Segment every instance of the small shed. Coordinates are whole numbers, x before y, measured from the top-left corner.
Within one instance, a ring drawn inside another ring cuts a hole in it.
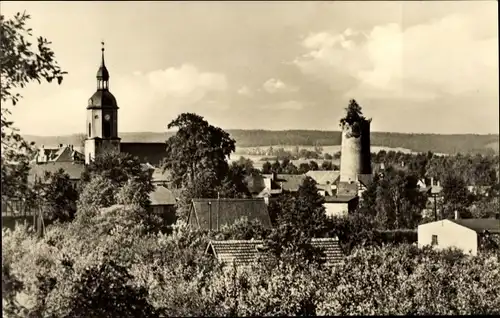
[[[447,219],[423,224],[418,226],[418,243],[419,247],[430,245],[438,249],[444,249],[454,247],[462,250],[471,255],[477,255],[480,248],[480,239],[486,235],[500,235],[500,219],[488,218],[490,219]]]
[[[191,208],[189,212],[188,221],[189,225],[195,228],[214,230],[219,229],[223,226],[233,224],[238,220],[245,217],[250,221],[255,220],[259,220],[264,227],[268,228],[272,227],[270,218],[265,201],[261,198],[251,199],[244,199],[223,198],[219,199],[193,199]]]

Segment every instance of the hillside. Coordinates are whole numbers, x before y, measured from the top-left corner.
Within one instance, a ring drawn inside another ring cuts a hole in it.
[[[416,152],[425,152],[429,151],[448,154],[461,153],[499,153],[499,135],[486,135],[464,134],[449,135],[429,134],[411,134],[380,132],[372,132],[371,137],[372,146],[410,149]],[[316,145],[327,146],[341,145],[341,133],[337,131],[293,130],[280,131],[258,130],[227,130],[237,142],[237,146],[242,147],[272,146],[276,145],[291,146],[297,145],[310,146]],[[34,141],[37,145],[53,146],[59,144],[66,144],[81,145],[81,134],[62,136],[40,136],[26,135],[25,138],[30,141]],[[173,133],[138,132],[139,133],[121,133],[122,142],[163,142]]]

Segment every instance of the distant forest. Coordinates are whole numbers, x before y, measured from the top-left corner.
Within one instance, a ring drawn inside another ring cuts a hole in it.
[[[380,132],[371,132],[371,145],[395,148],[406,148],[416,152],[430,152],[452,154],[459,153],[471,153],[491,154],[499,152],[499,135],[485,135],[463,134],[450,135],[430,134],[411,134]],[[227,130],[237,142],[237,147],[275,146],[275,145],[290,146],[298,145],[303,146],[328,146],[341,144],[341,131],[292,130],[281,131],[259,130]],[[25,136],[26,140],[33,141],[38,145],[54,146],[58,144],[71,144],[81,146],[82,134],[74,134],[76,135],[47,137],[43,136]],[[137,133],[121,133],[122,141],[129,142],[163,142],[174,133],[139,132]]]

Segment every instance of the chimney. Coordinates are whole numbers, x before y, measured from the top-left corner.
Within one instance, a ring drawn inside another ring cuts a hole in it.
[[[62,148],[63,146],[63,144],[59,144],[59,148]]]
[[[455,209],[454,215],[454,219],[457,220],[459,219],[459,212],[456,210]]]
[[[432,177],[430,178],[431,182],[430,180],[431,186],[434,186],[434,178]]]
[[[277,173],[274,171],[273,171],[271,176],[271,180],[274,181],[277,179]]]

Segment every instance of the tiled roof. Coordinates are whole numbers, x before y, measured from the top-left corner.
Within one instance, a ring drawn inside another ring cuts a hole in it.
[[[177,202],[176,198],[178,198],[178,193],[167,188],[162,186],[157,186],[155,190],[151,192],[149,196],[151,203],[152,206],[159,205],[175,205]]]
[[[222,199],[193,199],[189,217],[189,224],[196,224],[203,229],[209,229],[210,213],[212,229],[216,229],[218,224],[220,229],[224,224],[231,225],[241,218],[245,217],[250,221],[256,219],[260,221],[264,227],[271,228],[271,222],[264,199],[231,199],[226,198]]]
[[[477,219],[454,219],[450,220],[450,221],[468,228],[480,233],[484,231],[487,231],[491,233],[500,233],[500,219],[488,218],[481,219],[475,218]]]
[[[334,196],[325,196],[325,203],[347,203],[357,198],[357,196],[353,195],[336,195]]]
[[[47,162],[49,163],[37,164],[33,164],[31,167],[28,178],[28,182],[34,182],[35,177],[43,178],[46,171],[53,173],[57,172],[59,169],[63,169],[69,176],[71,180],[80,180],[82,172],[84,171],[84,164],[68,162]]]
[[[226,241],[210,241],[206,249],[206,253],[211,253],[221,262],[238,265],[249,265],[260,256],[264,258],[269,257],[264,250],[264,240],[228,240]],[[343,254],[340,247],[339,242],[337,238],[313,238],[311,244],[313,246],[317,248],[321,248],[325,255],[326,263],[333,264],[340,262],[343,258]]]
[[[141,143],[129,142],[122,142],[120,145],[120,152],[124,153],[128,153],[133,156],[138,157],[143,164],[147,162],[155,166],[158,166],[166,155],[166,143],[153,143],[145,142]]]
[[[308,176],[315,180],[318,185],[334,184],[340,176],[340,171],[338,170],[333,170],[329,171],[308,171],[305,176]]]
[[[278,174],[274,180],[271,181],[279,188],[282,186],[284,191],[296,192],[307,176],[304,174],[297,175],[289,174]],[[274,177],[270,174],[265,174],[264,177],[273,179],[272,178]]]

